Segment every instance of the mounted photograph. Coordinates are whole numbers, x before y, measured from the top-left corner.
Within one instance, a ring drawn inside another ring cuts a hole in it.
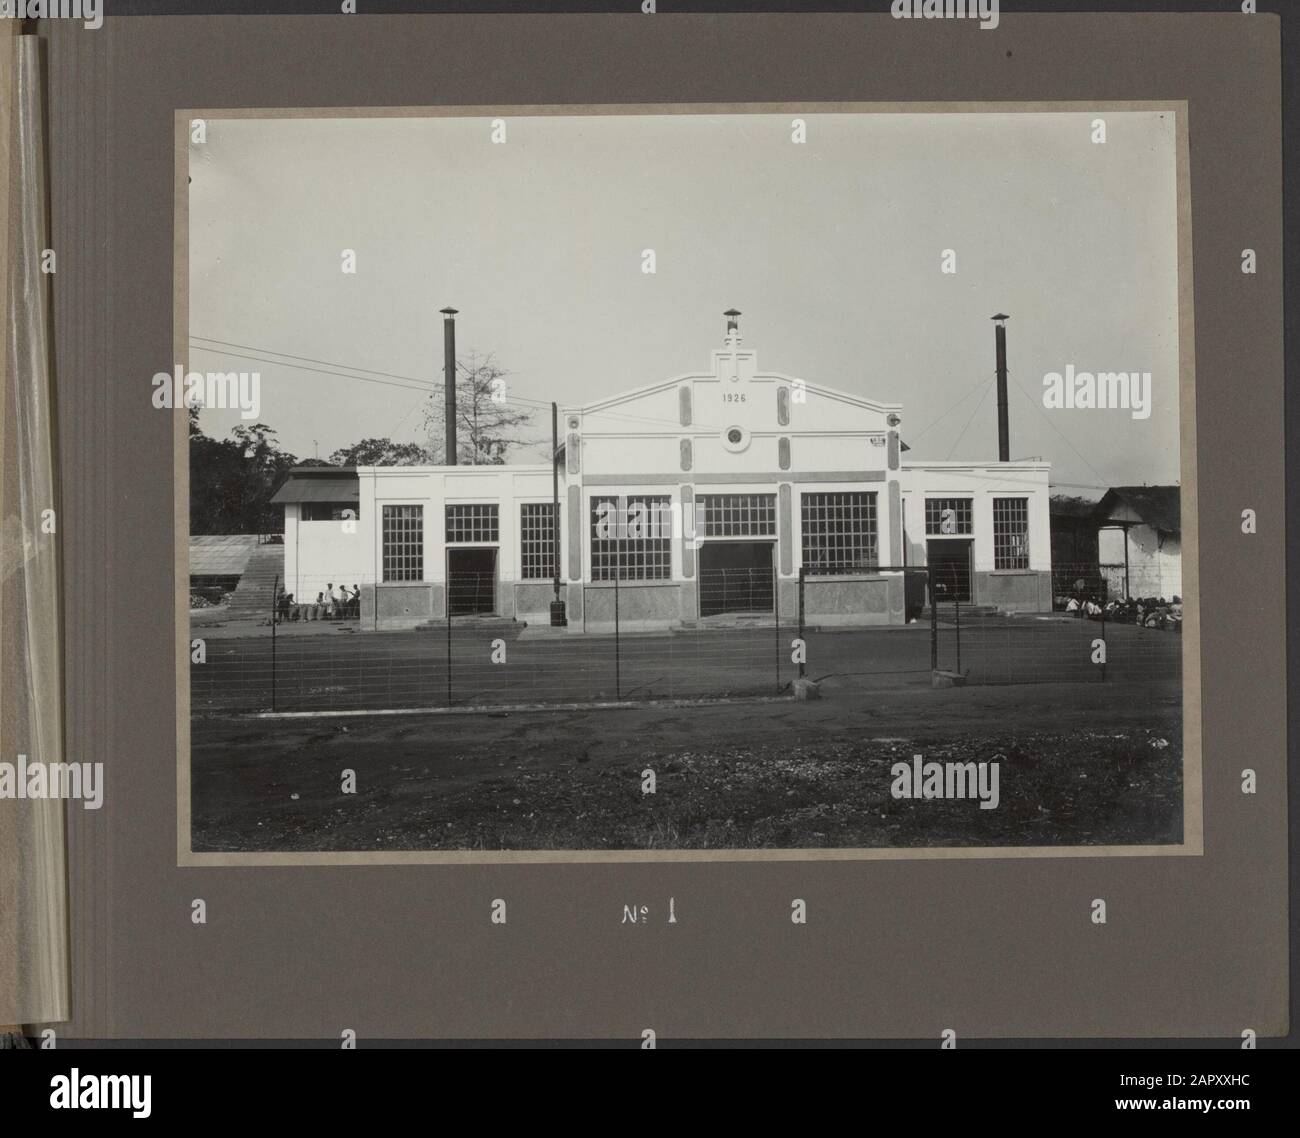
[[[176,113],[175,362],[153,377],[154,405],[176,417],[178,862],[213,865],[1142,855],[1202,852],[1190,203],[1183,103],[188,110]]]

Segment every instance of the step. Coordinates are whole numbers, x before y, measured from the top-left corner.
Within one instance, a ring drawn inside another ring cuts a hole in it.
[[[227,616],[236,618],[252,616],[269,617],[272,601],[272,593],[277,577],[283,579],[284,567],[284,546],[280,544],[259,545],[251,554],[232,597]]]

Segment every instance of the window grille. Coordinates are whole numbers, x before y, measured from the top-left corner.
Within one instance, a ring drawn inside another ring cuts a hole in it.
[[[591,556],[593,580],[654,580],[671,578],[671,521],[669,495],[637,495],[633,496],[594,496],[591,500]]]
[[[459,543],[494,543],[499,541],[498,507],[496,503],[446,505],[446,540],[448,544]]]
[[[382,523],[382,576],[384,581],[423,581],[423,507],[418,505],[384,505]]]
[[[872,492],[827,492],[802,494],[802,551],[805,570],[810,573],[838,571],[849,569],[873,569],[878,565],[876,494]]]
[[[549,503],[521,504],[520,535],[521,561],[521,578],[527,580],[552,579],[556,573],[555,550],[554,503]]]
[[[1029,569],[1028,524],[1028,498],[993,498],[994,570]]]
[[[769,537],[776,535],[776,519],[775,494],[721,494],[717,495],[701,495],[699,499],[702,520],[701,537],[742,537],[746,536]]]
[[[925,502],[926,535],[971,535],[973,531],[972,520],[972,500],[968,498],[927,498]]]

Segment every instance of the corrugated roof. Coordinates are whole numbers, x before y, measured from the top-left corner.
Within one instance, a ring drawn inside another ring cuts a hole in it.
[[[317,468],[294,468],[271,499],[272,504],[310,502],[359,502],[359,480],[353,468]]]
[[[1179,486],[1123,486],[1111,488],[1097,505],[1096,514],[1099,519],[1107,518],[1119,503],[1131,508],[1145,524],[1166,533],[1178,535],[1181,531],[1181,491]]]
[[[252,553],[257,547],[258,539],[257,535],[238,534],[234,535],[205,535],[191,536],[189,540],[189,574],[197,576],[237,576],[242,574]]]

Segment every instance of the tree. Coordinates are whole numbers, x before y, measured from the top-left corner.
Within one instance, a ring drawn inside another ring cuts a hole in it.
[[[388,438],[366,438],[350,446],[335,451],[330,455],[329,464],[339,466],[403,466],[436,464],[436,459],[423,447],[415,443],[396,443]]]
[[[216,440],[205,435],[199,425],[197,409],[191,408],[189,419],[190,469],[190,530],[191,534],[268,533],[282,531],[282,512],[269,502],[287,472],[297,461],[295,456],[281,449],[272,428],[262,423],[234,427],[229,440]]]
[[[526,438],[524,430],[532,421],[532,412],[511,407],[507,400],[506,378],[509,374],[498,365],[493,354],[481,355],[472,351],[466,359],[458,360],[456,383],[457,463],[464,465],[504,465],[510,447],[535,446],[538,440]],[[445,460],[445,408],[442,392],[430,397],[425,409],[424,424],[430,439],[426,452],[437,465]]]

